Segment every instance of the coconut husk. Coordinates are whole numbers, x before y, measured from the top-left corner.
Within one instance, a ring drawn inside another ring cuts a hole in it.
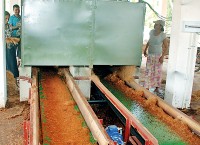
[[[154,98],[152,97],[148,99],[145,101],[145,102],[147,106],[149,106],[156,105],[158,100],[156,99],[158,98]]]
[[[193,91],[192,94],[192,99],[191,97],[192,100],[193,101],[191,102],[200,100],[200,90],[196,91]]]
[[[7,44],[11,43],[15,44],[15,45],[19,43],[20,39],[20,38],[9,37],[7,38],[6,39],[6,43],[9,43]]]
[[[119,67],[116,71],[117,72],[115,72],[118,77],[125,81],[129,81],[134,79],[133,75],[134,77],[136,72],[136,67],[134,66],[121,66],[123,67]]]
[[[18,88],[16,83],[16,79],[15,79],[13,74],[9,71],[6,71],[7,81],[7,90],[8,96],[11,96],[19,94]]]

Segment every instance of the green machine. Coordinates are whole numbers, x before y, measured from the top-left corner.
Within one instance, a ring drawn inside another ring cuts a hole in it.
[[[145,3],[134,3],[123,1],[113,1],[91,0],[24,0],[22,4],[23,25],[22,28],[22,62],[24,66],[50,66],[54,65],[63,66],[82,66],[105,65],[135,65],[140,66],[142,53],[143,32],[145,15]]]

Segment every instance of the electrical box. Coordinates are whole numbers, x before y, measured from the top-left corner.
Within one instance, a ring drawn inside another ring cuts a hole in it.
[[[189,32],[193,33],[200,32],[200,21],[183,21],[183,31],[185,32]]]

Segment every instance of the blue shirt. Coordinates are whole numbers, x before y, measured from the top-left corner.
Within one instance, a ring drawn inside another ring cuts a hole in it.
[[[12,15],[9,20],[9,24],[13,26],[17,26],[17,23],[21,21],[21,16],[17,17],[14,15]],[[11,36],[13,37],[17,37],[17,33],[16,35],[17,31],[18,30],[13,30]]]

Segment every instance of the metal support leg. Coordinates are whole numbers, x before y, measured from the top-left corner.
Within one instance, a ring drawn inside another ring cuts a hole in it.
[[[130,135],[131,121],[132,120],[127,119],[126,122],[125,132],[124,141],[127,142],[128,142]]]

